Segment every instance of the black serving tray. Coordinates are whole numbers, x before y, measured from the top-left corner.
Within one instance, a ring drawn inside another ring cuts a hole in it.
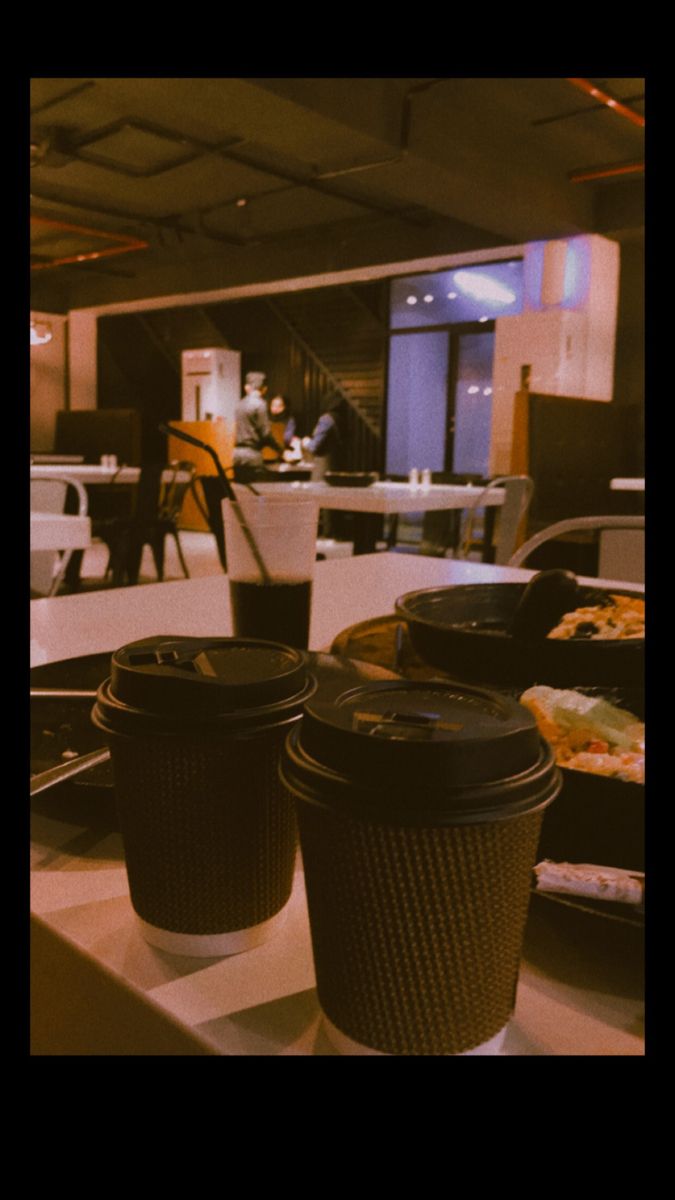
[[[66,761],[63,753],[82,755],[105,744],[101,731],[92,724],[91,717],[94,700],[85,698],[35,698],[31,699],[30,770],[32,776]],[[112,763],[108,761],[35,795],[31,800],[31,810],[79,823],[102,825],[117,829]],[[32,668],[30,672],[30,688],[84,689],[95,691],[110,674],[112,650],[98,654],[71,658]],[[372,679],[393,679],[401,677],[387,669],[347,658],[309,652],[308,669],[316,676],[319,687],[347,688]]]

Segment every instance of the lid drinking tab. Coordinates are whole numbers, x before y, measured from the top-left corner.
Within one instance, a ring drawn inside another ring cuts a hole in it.
[[[110,692],[115,702],[134,709],[169,716],[215,715],[262,707],[289,700],[301,693],[306,681],[306,658],[301,652],[277,643],[254,639],[157,636],[132,643],[117,650],[112,657]]]
[[[435,813],[451,819],[466,811],[493,810],[537,803],[557,785],[553,757],[541,738],[532,714],[509,696],[454,681],[395,681],[367,684],[344,692],[327,704],[318,692],[307,704],[302,724],[287,740],[286,780],[325,802],[388,816],[396,814],[417,823]]]

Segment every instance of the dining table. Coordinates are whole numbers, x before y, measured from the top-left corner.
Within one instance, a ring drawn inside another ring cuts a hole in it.
[[[320,508],[355,513],[354,542],[354,555],[370,554],[375,550],[379,529],[377,518],[386,515],[469,509],[478,503],[486,510],[485,535],[483,541],[483,559],[490,556],[494,523],[494,510],[504,504],[505,494],[503,487],[493,488],[467,484],[442,484],[414,485],[408,482],[380,480],[366,486],[337,486],[321,481],[298,481],[290,483],[264,482],[254,484],[261,495],[314,498]]]
[[[198,959],[174,955],[149,945],[142,937],[130,901],[122,842],[116,824],[85,803],[69,809],[58,787],[31,798],[31,1051],[32,1055],[334,1056],[337,1052],[327,1035],[317,996],[301,854],[298,858],[286,923],[274,938],[254,949],[225,958]],[[644,1054],[644,994],[639,947],[612,940],[598,918],[589,917],[584,935],[566,933],[552,903],[530,905],[513,1015],[502,1056],[640,1056]],[[31,601],[31,663],[33,667],[94,654],[108,654],[127,643],[152,635],[230,636],[233,630],[227,577],[218,575]],[[393,613],[396,597],[416,588],[488,582],[527,581],[533,572],[477,562],[383,553],[317,562],[313,587],[309,651],[329,655],[336,635],[358,622]]]
[[[90,485],[107,484],[133,485],[139,482],[141,471],[140,466],[117,466],[113,467],[100,464],[30,464],[30,479],[51,478],[55,476],[63,478],[76,480],[86,486]],[[174,472],[167,467],[167,478],[174,478]]]

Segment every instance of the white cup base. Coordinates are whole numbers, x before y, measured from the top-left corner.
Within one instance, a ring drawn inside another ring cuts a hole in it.
[[[265,921],[246,929],[216,934],[189,934],[174,932],[157,927],[136,916],[142,935],[148,943],[167,952],[179,955],[194,957],[222,957],[242,953],[263,943],[275,935],[284,924],[287,916],[287,905],[279,913]]]
[[[323,1013],[323,1021],[327,1035],[334,1046],[341,1054],[353,1056],[372,1055],[382,1055],[387,1056],[386,1052],[368,1047],[356,1041],[341,1031]],[[459,1052],[456,1056],[479,1055],[501,1055],[504,1042],[508,1028],[508,1023],[487,1041],[468,1050]]]

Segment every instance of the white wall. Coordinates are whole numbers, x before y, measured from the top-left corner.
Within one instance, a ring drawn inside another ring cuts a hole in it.
[[[67,319],[60,315],[31,311],[31,318],[41,323],[50,323],[53,335],[51,341],[42,344],[30,346],[30,449],[36,451],[48,451],[53,449],[56,412],[66,407],[66,343]]]
[[[493,475],[510,470],[514,395],[520,386],[521,366],[531,366],[529,387],[532,392],[606,401],[613,399],[616,330],[618,303],[620,247],[617,243],[596,235],[586,235],[553,244],[567,247],[565,276],[557,271],[561,258],[552,259],[553,273],[546,272],[545,250],[551,243],[529,243],[524,246],[525,301],[521,315],[497,318],[493,383],[493,408],[491,468]]]
[[[69,354],[69,389],[71,409],[95,409],[97,405],[97,320],[96,315],[87,310],[71,310],[69,314],[68,344]]]

